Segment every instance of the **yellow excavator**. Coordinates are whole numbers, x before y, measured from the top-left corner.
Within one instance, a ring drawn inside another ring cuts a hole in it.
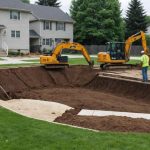
[[[88,53],[88,52],[84,46],[78,43],[72,42],[61,42],[63,43],[59,43],[54,49],[50,55],[44,55],[40,56],[40,63],[46,67],[44,68],[66,68],[64,67],[69,66],[68,59],[68,57],[66,56],[61,56],[61,54],[62,50],[67,49],[67,50],[71,50],[80,51],[83,55],[88,63],[91,67],[94,65],[94,61],[92,61],[89,54]]]
[[[128,64],[125,62],[128,62],[130,58],[130,50],[132,43],[140,39],[142,40],[142,43],[143,49],[145,52],[145,53],[149,55],[149,51],[147,47],[146,37],[144,32],[142,31],[139,32],[131,36],[124,42],[108,42],[106,46],[106,52],[102,52],[98,53],[98,62],[100,62],[101,63],[100,68],[103,69],[119,67],[129,67],[133,66],[132,64]]]

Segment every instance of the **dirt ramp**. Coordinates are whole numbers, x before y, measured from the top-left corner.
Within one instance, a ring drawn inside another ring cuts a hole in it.
[[[14,74],[21,82],[25,84],[27,88],[32,89],[46,87],[54,86],[55,83],[53,81],[49,76],[47,72],[46,72],[44,68],[40,67],[29,67],[25,68],[20,68],[12,70],[12,74]]]
[[[92,82],[87,85],[87,88],[91,88],[96,90],[100,90],[102,93],[102,91],[112,93],[118,96],[123,97],[131,98],[138,101],[138,100],[148,102],[149,104],[150,100],[150,84],[146,84],[141,82],[132,81],[128,80],[124,80],[113,78],[108,77],[98,76]]]
[[[70,84],[76,87],[83,87],[94,79],[95,79],[96,75],[97,77],[98,70],[93,70],[92,68],[88,67],[84,67],[78,66],[80,67],[76,66],[77,67],[73,66],[71,67],[66,70],[67,72],[67,76],[69,80]]]
[[[95,70],[94,70],[89,67],[73,66],[65,69],[49,70],[48,72],[50,76],[50,78],[54,81],[56,85],[61,86],[78,87],[83,87],[87,84],[97,76],[97,72],[99,71]]]
[[[27,90],[27,86],[18,78],[14,72],[16,69],[2,69],[4,70],[0,70],[0,84],[6,91],[7,92],[11,92],[22,91]]]
[[[49,69],[48,73],[50,78],[51,78],[55,85],[60,86],[69,86],[70,82],[69,84],[69,79],[67,78],[66,71],[65,69],[54,69],[50,71]]]

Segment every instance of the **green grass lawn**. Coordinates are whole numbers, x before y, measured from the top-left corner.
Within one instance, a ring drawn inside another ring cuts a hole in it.
[[[87,60],[86,62],[85,58],[69,58],[69,64],[72,65],[81,65],[79,64],[84,65],[88,65]],[[96,65],[98,64],[97,59],[98,58],[93,58],[95,57],[91,58],[94,62],[95,66]]]
[[[40,65],[40,60],[38,59],[35,59],[31,60],[24,60],[24,62],[29,62],[25,64],[8,64],[0,65],[0,68],[9,68],[20,67],[35,66]],[[85,58],[69,58],[69,64],[72,65],[88,65],[87,60],[86,62]],[[139,65],[140,61],[138,60],[131,60],[127,63],[133,64],[137,64],[138,63]],[[93,60],[95,65],[99,65],[98,61],[97,63],[97,58],[93,57],[91,59]]]
[[[140,64],[141,63],[140,60],[131,60],[127,63],[130,64]]]
[[[84,59],[86,58],[69,58],[69,64],[73,65],[77,64],[78,66],[79,64],[84,65],[88,64],[86,60]],[[137,64],[138,63],[139,65],[140,61],[138,60],[131,60],[127,63],[133,64]],[[34,59],[36,60],[25,60],[23,61],[34,63],[39,63],[39,59]],[[96,65],[100,64],[97,62],[97,58],[93,57],[91,59],[93,60],[95,65]]]
[[[84,59],[86,58],[69,58],[69,64],[74,65],[75,64],[79,65],[77,64],[82,64],[83,65],[88,64],[86,60]],[[26,62],[39,63],[40,63],[40,60],[38,59],[34,59],[36,60],[23,60]],[[97,58],[92,58],[90,59],[94,60],[95,64],[97,64]]]
[[[0,150],[149,150],[150,146],[150,134],[117,133],[103,132],[95,132],[79,129],[58,125],[52,124],[42,121],[40,121],[21,116],[0,107]]]

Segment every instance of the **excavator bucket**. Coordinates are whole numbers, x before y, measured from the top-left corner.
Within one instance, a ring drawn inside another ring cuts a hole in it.
[[[92,69],[94,65],[94,61],[92,59],[89,63],[89,65]]]

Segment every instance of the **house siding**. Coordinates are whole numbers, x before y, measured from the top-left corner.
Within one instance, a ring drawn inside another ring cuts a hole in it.
[[[5,37],[3,37],[5,42],[7,43],[9,50],[29,50],[29,18],[30,14],[29,13],[21,12],[20,15],[21,15],[20,20],[14,20],[10,19],[10,11],[8,10],[0,10],[0,16],[1,24],[6,26],[6,32]],[[13,30],[20,31],[20,38],[12,38],[11,35],[11,31]]]
[[[50,46],[42,45],[42,42],[44,38],[45,39],[53,39],[54,42],[56,38],[57,39],[70,39],[70,41],[73,41],[73,23],[65,23],[66,29],[65,31],[58,30],[57,32],[56,27],[56,22],[51,22],[52,24],[52,29],[50,30],[44,30],[43,27],[43,22],[45,21],[32,21],[34,22],[30,22],[30,31],[31,29],[34,30],[40,35],[41,39],[39,41],[35,41],[35,42],[31,44],[36,45],[41,45],[43,46],[40,48],[42,49],[46,48],[47,49],[51,49],[51,47]],[[53,44],[56,45],[56,43]]]
[[[73,23],[65,23],[65,31],[60,30],[56,30],[56,22],[52,22],[52,30],[44,30],[43,27],[43,21],[41,21],[40,24],[40,34],[42,38],[42,39],[46,39],[50,38],[53,39],[54,42],[56,38],[57,39],[70,39],[70,41],[73,41]],[[50,46],[46,46],[44,45],[43,44],[42,49],[45,48],[50,48]],[[55,41],[54,43],[54,45],[56,45]]]
[[[40,24],[41,28],[41,31],[40,32],[42,37],[46,38],[50,37],[48,38],[68,38],[72,40],[73,38],[73,24],[69,23],[64,23],[66,24],[65,27],[66,25],[66,30],[64,31],[60,30],[56,30],[56,22],[52,22],[52,30],[44,30],[43,27],[43,22],[40,22],[41,26]]]
[[[36,33],[40,35],[40,22],[38,21],[34,21],[36,22],[30,22],[30,28],[29,26],[30,30],[34,30]],[[36,40],[32,43],[32,46],[41,45],[40,40],[40,39]]]

